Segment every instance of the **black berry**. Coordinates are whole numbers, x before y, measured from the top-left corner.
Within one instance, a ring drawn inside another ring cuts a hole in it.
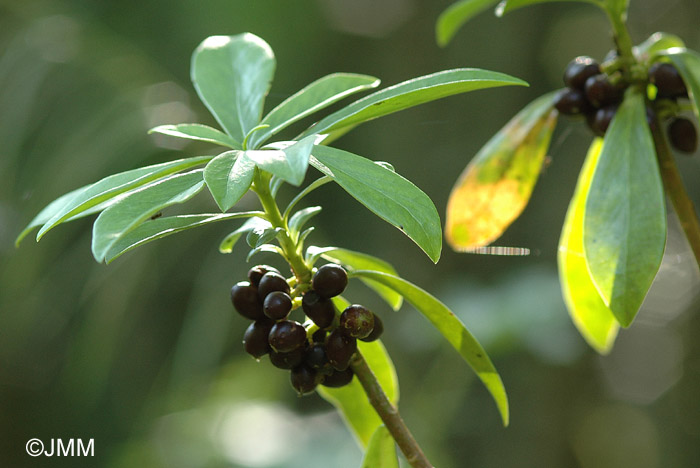
[[[253,323],[248,327],[244,334],[243,343],[246,352],[256,358],[259,358],[271,351],[268,340],[268,336],[273,324],[268,320],[261,320]]]
[[[321,297],[326,298],[334,297],[342,293],[347,285],[348,281],[347,273],[341,266],[334,264],[327,264],[320,267],[312,278],[312,287]]]
[[[649,76],[649,81],[657,87],[657,98],[670,99],[687,96],[687,89],[679,73],[675,67],[668,63],[655,63],[650,67],[648,72]]]
[[[231,290],[231,300],[236,310],[243,316],[252,320],[256,320],[264,318],[262,303],[259,301],[257,289],[248,282],[244,281],[234,285]]]
[[[257,287],[263,275],[269,272],[274,272],[280,274],[279,270],[271,266],[267,265],[258,265],[251,268],[248,272],[248,277],[251,284]]]
[[[589,128],[598,136],[604,136],[617,110],[618,106],[614,105],[609,106],[597,110],[588,120]]]
[[[289,294],[290,288],[285,278],[279,273],[272,271],[264,274],[260,280],[258,287],[258,296],[261,301],[263,301],[269,293],[276,291],[281,291]]]
[[[264,314],[268,317],[274,320],[280,320],[286,318],[292,308],[292,299],[287,293],[280,291],[273,291],[266,296],[263,305]]]
[[[589,57],[584,56],[580,56],[571,61],[566,67],[564,75],[564,82],[569,88],[578,89],[583,91],[584,85],[587,79],[592,76],[601,73],[599,64]]]
[[[361,339],[361,341],[368,342],[374,341],[378,339],[382,334],[384,329],[383,323],[378,315],[374,314],[374,326],[372,332],[367,336]]]
[[[327,387],[331,387],[335,388],[344,386],[348,384],[352,381],[354,374],[351,368],[348,368],[343,371],[339,371],[335,370],[330,374],[323,377],[321,384]]]
[[[698,143],[698,135],[695,126],[689,119],[683,118],[675,118],[670,124],[668,128],[668,135],[672,146],[677,150],[688,153],[693,153],[696,151]]]
[[[306,331],[302,325],[296,321],[284,320],[274,324],[269,333],[268,338],[270,346],[277,352],[284,353],[290,352],[304,345],[306,338]]]
[[[354,304],[347,307],[340,316],[340,322],[339,329],[348,336],[354,338],[365,338],[372,332],[374,325],[374,314],[366,308],[360,305]]]
[[[314,290],[310,290],[303,295],[302,302],[302,308],[304,312],[319,328],[324,329],[330,327],[335,317],[335,308],[331,299],[323,298]]]
[[[336,329],[328,336],[326,344],[326,353],[330,363],[336,370],[345,370],[348,366],[351,358],[357,348],[357,344],[356,339],[344,335],[342,331],[338,329]]]
[[[327,334],[326,330],[322,329],[317,329],[312,335],[312,341],[315,343],[325,343],[326,335]]]
[[[322,372],[329,371],[330,369],[330,363],[325,349],[325,345],[319,343],[315,343],[306,350],[304,360],[305,364],[312,368]]]
[[[584,113],[590,110],[590,105],[586,99],[582,90],[566,88],[558,92],[554,99],[554,106],[561,114],[568,115],[576,115]]]
[[[282,369],[292,369],[300,365],[304,359],[305,351],[303,347],[300,347],[290,352],[284,353],[279,353],[273,350],[270,353],[270,362],[276,367]]]
[[[293,387],[298,393],[300,396],[306,394],[313,392],[320,380],[320,376],[317,371],[304,365],[302,365],[292,369],[290,376],[290,380]]]
[[[593,106],[597,108],[612,104],[615,104],[620,102],[623,96],[624,89],[621,87],[613,85],[605,74],[599,74],[588,78],[585,83],[584,88],[587,101]]]

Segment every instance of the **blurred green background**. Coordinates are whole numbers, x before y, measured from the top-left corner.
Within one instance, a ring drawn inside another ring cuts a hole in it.
[[[603,13],[584,4],[548,4],[521,10],[499,19],[486,12],[469,23],[444,50],[434,44],[434,22],[451,1],[389,0],[197,0],[0,0],[0,371],[0,465],[4,467],[179,467],[348,468],[360,466],[361,452],[333,409],[316,395],[297,399],[284,372],[250,359],[239,344],[247,323],[233,312],[227,294],[232,284],[246,277],[245,248],[225,257],[217,252],[218,241],[237,225],[192,230],[139,248],[107,266],[95,264],[90,253],[91,219],[60,226],[37,245],[29,238],[16,250],[13,238],[43,206],[61,194],[112,173],[147,164],[216,151],[209,146],[146,135],[152,125],[183,122],[215,123],[194,94],[189,78],[190,53],[205,36],[250,31],[266,39],[279,60],[268,109],[314,79],[338,70],[380,76],[385,86],[442,69],[467,66],[503,71],[527,80],[532,87],[481,91],[444,100],[365,124],[336,143],[338,147],[390,163],[432,197],[442,217],[449,190],[461,170],[482,144],[528,101],[561,84],[562,68],[577,54],[602,58],[612,45]],[[363,287],[353,285],[348,296],[375,309],[386,321],[385,343],[395,361],[400,380],[402,414],[434,464],[441,468],[481,467],[681,468],[700,467],[700,308],[698,271],[672,217],[666,258],[658,278],[632,329],[622,331],[613,353],[603,358],[589,350],[572,325],[560,296],[556,270],[556,242],[590,135],[581,124],[562,119],[553,139],[551,157],[525,213],[496,244],[531,248],[530,257],[458,255],[446,248],[437,267],[409,240],[361,207],[337,187],[326,185],[306,201],[325,205],[311,241],[317,245],[338,245],[384,257],[404,276],[431,291],[452,307],[490,353],[509,390],[512,425],[504,430],[491,399],[468,368],[420,315],[408,306],[394,314]],[[658,30],[679,34],[691,48],[700,49],[698,0],[631,0],[630,29],[636,43]],[[95,438],[95,458],[30,458],[24,444],[33,438]],[[700,156],[678,158],[693,199],[700,205]],[[193,203],[210,210],[214,204],[201,195]],[[242,209],[255,207],[253,199],[243,199]]]

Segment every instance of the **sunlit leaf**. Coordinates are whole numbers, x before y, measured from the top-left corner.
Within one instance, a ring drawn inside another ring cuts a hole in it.
[[[262,244],[252,249],[251,249],[246,258],[246,262],[249,262],[252,258],[254,256],[260,253],[272,253],[277,254],[283,256],[283,251],[277,246],[270,244]]]
[[[700,119],[700,54],[691,50],[683,48],[672,48],[666,51],[664,55],[668,57],[679,71],[688,90],[689,95],[693,104],[693,108],[696,118]]]
[[[317,387],[318,393],[337,408],[361,446],[366,447],[377,428],[383,424],[381,420],[370,403],[358,379],[354,377],[350,384],[339,388],[332,388],[321,386]],[[398,402],[399,394],[398,380],[393,364],[381,341],[367,342],[358,341],[358,349],[374,374],[387,397],[395,406]]]
[[[384,273],[366,270],[358,270],[350,272],[350,276],[371,279],[381,283],[402,295],[409,303],[426,317],[472,368],[491,394],[496,403],[504,424],[507,425],[509,421],[508,401],[504,386],[499,375],[485,351],[473,335],[469,332],[461,321],[441,302],[436,298],[417,286],[401,278]]]
[[[633,48],[635,54],[639,60],[644,61],[648,60],[657,54],[671,48],[684,47],[684,43],[681,38],[675,35],[662,32],[657,32],[653,34],[643,42]]]
[[[363,157],[331,147],[315,146],[312,152],[311,164],[323,173],[330,177],[351,195],[376,215],[398,228],[410,238],[435,262],[439,260],[442,244],[442,236],[439,216],[430,198],[407,179]]]
[[[223,213],[233,207],[248,190],[252,182],[255,172],[255,163],[247,157],[245,152],[233,150],[223,153],[211,160],[204,169],[204,179],[215,201]]]
[[[253,148],[273,135],[295,122],[324,108],[346,97],[361,91],[374,88],[379,85],[380,80],[372,76],[346,73],[335,73],[323,77],[313,82],[285,100],[266,115],[261,123],[269,125],[269,128],[260,131],[252,137]]]
[[[370,255],[345,249],[333,247],[324,249],[320,255],[327,260],[344,265],[352,270],[372,270],[390,274],[394,276],[399,276],[394,267],[385,261]],[[371,279],[362,277],[359,279],[369,287],[374,290],[395,310],[399,310],[403,303],[403,297],[392,289]]]
[[[267,43],[249,32],[235,36],[212,36],[204,40],[197,48],[192,56],[191,77],[198,95],[222,127],[237,142],[242,142],[250,131],[260,123],[265,98],[275,71],[275,60],[273,52]]]
[[[246,156],[255,162],[257,166],[298,187],[303,181],[308,167],[310,155],[316,136],[312,135],[280,150],[268,149],[270,150],[254,150],[246,151]]]
[[[37,234],[37,240],[41,239],[50,229],[69,219],[75,219],[81,213],[129,191],[174,173],[206,163],[213,158],[206,156],[178,160],[136,169],[112,175],[101,180],[89,186],[82,190],[64,204],[46,223]],[[106,205],[102,205],[103,210]]]
[[[530,5],[543,3],[562,2],[569,2],[588,3],[603,7],[601,1],[595,0],[504,0],[496,7],[496,15],[501,16],[511,11]]]
[[[324,145],[351,128],[361,123],[414,106],[456,94],[487,88],[512,85],[518,85],[527,86],[527,83],[519,79],[500,73],[476,69],[456,69],[443,71],[409,80],[379,91],[354,102],[324,118],[306,131],[301,135],[338,133],[324,140]]]
[[[220,253],[232,253],[233,248],[243,234],[245,234],[255,229],[263,229],[271,227],[271,224],[266,220],[259,217],[253,217],[248,220],[240,227],[227,235],[220,243],[219,248]]]
[[[521,213],[529,200],[541,170],[556,122],[557,112],[553,108],[553,92],[534,100],[509,121],[507,125],[489,140],[466,167],[453,188],[448,202],[445,234],[448,242],[456,251],[487,245],[500,236],[503,232]]]
[[[246,240],[249,246],[253,248],[257,248],[264,244],[267,244],[275,238],[279,232],[280,232],[284,229],[277,227],[278,228],[271,227],[263,227],[264,225],[260,224],[249,231]]]
[[[666,217],[664,193],[651,134],[646,121],[644,98],[640,93],[630,90],[615,115],[606,133],[603,148],[594,172],[587,196],[583,222],[583,239],[585,258],[592,279],[604,302],[608,306],[622,326],[629,326],[637,313],[659,268],[664,252],[666,236]]]
[[[383,424],[375,430],[371,438],[365,454],[361,468],[399,468],[399,463],[396,450],[396,443],[387,428]]]
[[[319,206],[313,206],[298,211],[289,219],[288,225],[290,232],[294,235],[298,234],[306,223],[314,216],[319,213],[323,209]]]
[[[171,205],[184,202],[192,197],[202,189],[204,185],[201,169],[183,174],[177,174],[150,184],[129,193],[123,198],[102,212],[96,220],[93,226],[92,251],[95,258],[98,262],[103,261],[110,250],[121,238],[164,208]]]
[[[91,186],[87,185],[67,193],[51,202],[36,215],[18,236],[15,241],[15,246],[19,246],[20,242],[35,228],[46,223],[65,207],[72,199]],[[93,209],[84,211],[74,217],[69,219],[70,220],[89,215],[98,212]]]
[[[443,47],[449,43],[459,29],[464,24],[470,19],[498,2],[500,0],[461,0],[453,4],[440,14],[437,21],[436,30],[436,38],[438,45]]]
[[[592,176],[602,149],[602,139],[597,139],[591,146],[580,174],[574,195],[570,203],[559,242],[558,257],[559,274],[563,297],[570,315],[576,327],[587,342],[600,353],[608,353],[612,347],[619,329],[619,324],[610,310],[604,303],[589,274],[584,257],[583,236],[583,221],[586,198],[590,185]]]
[[[161,125],[150,130],[149,133],[157,133],[181,138],[208,142],[228,147],[239,150],[242,149],[241,144],[228,135],[214,128],[200,124],[178,124],[174,125]]]
[[[143,244],[189,229],[217,222],[259,216],[262,212],[242,212],[238,213],[198,214],[163,217],[145,221],[133,230],[129,232],[114,243],[105,256],[106,263],[109,263],[121,255]]]

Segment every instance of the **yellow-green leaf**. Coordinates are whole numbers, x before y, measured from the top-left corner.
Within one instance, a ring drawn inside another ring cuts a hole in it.
[[[385,425],[380,425],[372,436],[365,454],[361,468],[399,468],[399,462],[397,456],[395,442]]]

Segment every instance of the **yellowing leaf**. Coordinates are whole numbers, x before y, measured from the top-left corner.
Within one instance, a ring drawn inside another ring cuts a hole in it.
[[[540,172],[556,122],[557,112],[552,108],[553,92],[539,98],[528,105],[520,112],[483,147],[466,168],[453,188],[447,205],[446,238],[453,249],[460,250],[487,245],[500,236],[503,232],[520,214],[527,204]]]

